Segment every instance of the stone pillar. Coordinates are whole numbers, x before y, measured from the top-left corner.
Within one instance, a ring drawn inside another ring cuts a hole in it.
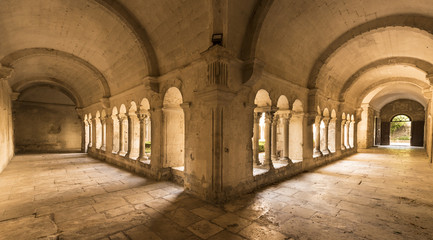
[[[274,113],[272,112],[266,112],[265,115],[265,155],[264,166],[268,167],[273,168],[273,166],[271,156],[271,146],[272,148],[271,136],[273,117]]]
[[[119,119],[119,150],[118,154],[121,156],[125,156],[126,152],[125,150],[124,141],[125,136],[124,135],[123,122],[125,117],[124,116],[120,116]]]
[[[325,117],[321,120],[323,121],[325,126],[324,129],[324,146],[320,146],[322,147],[322,153],[325,155],[329,154],[330,152],[328,145],[329,140],[328,142],[329,137],[328,132],[330,119],[329,117]]]
[[[152,112],[151,119],[150,124],[151,122],[151,137],[152,141],[151,152],[151,165],[153,169],[159,169],[163,167],[163,161],[164,147],[163,142],[164,144],[164,139],[161,134],[164,130],[164,118],[163,114],[162,107],[157,107],[159,108],[155,108]],[[158,176],[158,180],[159,179],[163,176]]]
[[[351,121],[350,120],[346,120],[345,129],[345,145],[346,149],[350,149],[349,139],[350,123]]]
[[[314,145],[313,156],[315,157],[319,157],[323,155],[321,151],[320,150],[320,130],[321,116],[316,116],[315,121],[315,130],[314,141]]]
[[[271,128],[271,159],[274,161],[278,160],[277,151],[277,131],[279,116],[278,114],[274,114],[274,117],[272,121]]]
[[[346,130],[345,132],[346,121],[347,120],[343,119],[341,121],[341,142],[340,140],[341,146],[341,150],[346,150]]]
[[[128,148],[126,152],[127,152],[125,156],[127,158],[131,158],[131,154],[133,149],[134,141],[134,134],[133,128],[134,130],[134,124],[133,117],[130,112],[126,118],[126,121],[128,121],[128,145],[127,143]]]
[[[88,149],[90,149],[93,145],[93,132],[92,119],[89,119],[88,122],[88,134],[89,138]]]
[[[106,116],[101,119],[102,127],[102,141],[101,150],[106,151],[106,139],[107,123],[107,118]]]
[[[92,119],[91,120],[90,130],[91,134],[91,143],[90,143],[92,148],[94,149],[92,150],[96,150],[96,118],[94,118]]]
[[[147,160],[147,158],[145,155],[145,143],[146,127],[145,123],[146,119],[146,115],[144,113],[140,113],[139,118],[140,130],[140,134],[139,155],[137,159],[137,160],[142,161]]]
[[[289,157],[289,128],[290,130],[289,125],[291,115],[289,114],[284,114],[281,119],[283,128],[283,154],[282,159],[285,160],[290,160]]]
[[[260,118],[262,113],[260,112],[255,112],[254,115],[254,123],[253,132],[253,144],[252,142],[253,150],[253,163],[257,165],[259,165],[261,164],[259,158],[259,146],[260,128]]]
[[[303,155],[302,159],[307,166],[314,163],[313,162],[314,151],[313,140],[314,136],[313,131],[313,125],[314,125],[317,113],[312,113],[314,114],[304,114],[303,121],[304,121],[303,126]]]
[[[82,130],[82,151],[85,153],[87,153],[88,149],[88,124],[86,120],[81,120]]]
[[[105,148],[106,153],[112,153],[113,147],[113,120],[110,115],[107,114],[106,121],[106,140],[105,138],[106,146],[106,150]]]

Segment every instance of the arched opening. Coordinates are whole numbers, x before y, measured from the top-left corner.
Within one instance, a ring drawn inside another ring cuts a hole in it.
[[[391,119],[390,126],[390,145],[401,145],[410,146],[411,134],[411,118],[406,115],[401,114],[395,116]]]
[[[20,93],[11,106],[13,110],[14,141],[16,153],[28,153],[69,152],[79,152],[83,150],[87,152],[90,141],[89,128],[90,130],[89,118],[89,114],[79,117],[76,109],[81,107],[76,95],[66,91],[60,87],[47,84],[43,84],[35,83],[13,90]],[[1,96],[6,98],[8,94]]]
[[[328,133],[330,118],[330,114],[328,109],[326,107],[323,111],[323,117],[320,123],[320,151],[321,151],[323,155],[328,155],[330,152],[328,146]]]
[[[93,124],[92,120],[93,121],[91,113],[89,113],[88,116],[88,130],[89,142],[88,146],[90,149],[93,145]]]
[[[130,106],[128,114],[129,120],[128,124],[130,124],[129,128],[130,128],[131,133],[130,134],[130,139],[127,141],[131,141],[129,147],[132,149],[129,149],[129,158],[133,159],[137,159],[139,157],[140,137],[140,127],[139,120],[137,114],[137,106],[135,102],[131,102],[131,106]]]
[[[340,128],[341,135],[340,142],[341,146],[341,150],[346,150],[346,131],[347,133],[346,124],[346,115],[343,111],[341,118],[341,130]]]
[[[120,124],[117,107],[114,107],[112,111],[112,115],[113,127],[113,136],[112,143],[113,147],[112,149],[112,153],[117,154],[119,153],[120,149]]]
[[[106,143],[107,139],[106,138],[107,126],[106,122],[107,116],[105,111],[104,109],[101,113],[102,129],[102,143],[101,150],[106,151]]]
[[[331,153],[335,153],[336,151],[336,121],[337,123],[336,113],[334,109],[333,109],[331,113],[331,117],[329,122],[328,133],[328,148]]]
[[[313,136],[312,134],[313,152],[313,158],[319,157],[323,155],[321,151],[321,140],[322,142],[321,135],[321,127],[322,129],[324,128],[324,124],[322,124],[322,114],[321,110],[319,106],[317,106],[317,112],[314,120],[314,124],[312,126]]]
[[[128,137],[129,127],[128,118],[126,114],[126,108],[124,104],[122,104],[119,111],[119,115],[120,133],[120,148],[119,155],[122,156],[126,156],[126,155],[128,151]]]
[[[424,132],[426,115],[425,114],[424,106],[416,101],[408,99],[399,99],[388,103],[381,108],[380,113],[381,122],[380,131],[380,141],[381,145],[390,145],[392,141],[392,145],[420,146],[424,146]]]
[[[276,144],[275,149],[273,149],[272,159],[274,167],[277,169],[288,165],[290,161],[289,156],[289,126],[291,114],[289,107],[289,102],[286,96],[283,95],[278,98],[277,105],[278,110],[276,113],[276,119],[274,124],[276,125]]]
[[[89,115],[85,114],[84,119],[84,148],[84,152],[87,153],[88,151],[89,141],[90,143],[89,129],[88,116]]]
[[[144,163],[149,164],[150,164],[151,154],[151,124],[150,105],[148,99],[145,98],[141,100],[140,107],[140,127],[141,125],[140,134],[140,145],[141,143],[140,149],[139,160]]]
[[[354,148],[354,140],[355,130],[355,126],[354,128],[355,122],[354,115],[351,115],[349,126],[349,146],[350,148]]]
[[[176,87],[170,87],[165,94],[163,102],[163,119],[164,153],[163,158],[164,156],[163,167],[171,167],[175,169],[180,171],[184,171],[185,163],[184,165],[185,131],[185,123],[184,112],[181,106],[183,100],[181,92]]]
[[[289,157],[292,162],[298,162],[303,160],[303,139],[304,133],[303,135],[304,115],[303,105],[300,100],[296,99],[293,104],[292,109],[292,115],[290,119],[289,130],[290,134],[289,135]]]
[[[350,129],[351,118],[349,114],[348,115],[347,113],[346,118],[344,129],[344,144],[346,149],[350,149],[351,148],[349,144],[350,140],[349,141],[350,137],[349,131]]]
[[[253,156],[253,175],[258,175],[266,172],[272,167],[271,153],[272,155],[271,148],[272,148],[271,141],[272,121],[273,123],[274,114],[272,111],[272,105],[271,100],[267,91],[261,88],[256,94],[254,102],[256,106],[253,117],[254,119],[252,144]]]
[[[96,149],[100,149],[102,146],[102,126],[100,113],[98,110],[95,116],[95,122],[96,140]]]

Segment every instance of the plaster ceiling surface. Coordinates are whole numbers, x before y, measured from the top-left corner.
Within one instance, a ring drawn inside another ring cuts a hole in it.
[[[70,59],[55,55],[30,55],[14,62],[12,66],[15,70],[14,78],[9,80],[14,91],[19,91],[18,87],[40,81],[46,79],[51,79],[67,87],[71,87],[79,96],[75,97],[81,97],[84,103],[89,104],[99,102],[99,100],[103,95],[103,89],[98,78],[99,76],[85,66],[77,62]]]
[[[425,88],[429,86],[429,83],[426,79],[426,73],[420,69],[416,67],[407,65],[399,64],[394,64],[392,65],[386,65],[371,69],[367,71],[354,81],[350,88],[344,93],[344,100],[352,102],[359,98],[363,93],[373,86],[376,86],[385,82],[406,80],[413,83],[418,85],[422,88]]]
[[[97,1],[83,0],[40,0],[36,1],[20,0],[2,0],[0,4],[0,55],[0,59],[10,54],[24,49],[41,48],[46,48],[68,53],[77,57],[93,66],[101,72],[107,80],[112,94],[116,94],[139,84],[144,76],[148,75],[147,63],[142,49],[133,32],[122,19]],[[73,80],[66,79],[71,85]],[[88,82],[89,87],[93,84]]]
[[[157,56],[161,73],[165,73],[177,67],[182,66],[199,57],[201,52],[205,51],[211,44],[210,40],[212,35],[211,22],[211,10],[210,1],[196,0],[187,1],[171,0],[149,0],[143,1],[119,0],[138,20],[148,34]]]
[[[416,101],[420,103],[425,107],[427,106],[427,100],[424,98],[422,90],[418,85],[412,83],[402,82],[395,81],[390,83],[384,84],[375,89],[365,96],[362,102],[364,103],[368,103],[377,110],[380,110],[382,107],[391,102],[398,99],[410,99]]]
[[[327,1],[323,0],[309,1],[297,1],[275,0],[263,24],[258,42],[256,57],[266,62],[265,69],[287,80],[305,87],[309,85],[310,75],[316,63],[326,62],[328,55],[331,54],[343,44],[359,34],[357,27],[367,23],[366,29],[370,30],[389,25],[396,24],[391,21],[387,21],[387,17],[393,17],[401,20],[400,24],[414,24],[411,19],[405,19],[407,14],[417,14],[430,17],[433,12],[433,4],[428,0],[413,1],[409,2],[404,0],[385,0],[381,1],[373,0],[360,1],[356,0],[342,0]],[[411,43],[411,38],[407,37],[403,40],[396,39],[398,35],[390,33],[394,36],[387,36],[388,32],[376,36],[372,36],[374,41],[387,45],[388,52],[378,51],[390,55],[395,55],[399,52],[394,52],[398,47],[411,48],[420,42]],[[362,61],[354,59],[358,53],[353,47],[344,51],[344,62],[338,61],[334,64],[340,64],[348,62],[350,70],[356,66],[350,61]],[[374,45],[370,39],[360,39],[354,44],[360,47]],[[376,49],[370,48],[367,53],[363,50],[362,55],[371,61]],[[332,67],[345,68],[345,64],[341,65],[331,65]],[[381,47],[376,44],[376,48]]]
[[[28,89],[22,92],[19,97],[19,101],[24,101],[39,102],[46,103],[58,104],[71,105],[75,105],[76,103],[66,95],[60,91],[52,87],[48,86],[39,86]]]
[[[322,88],[324,93],[334,98],[338,98],[339,93],[347,80],[357,71],[370,63],[384,58],[399,57],[408,57],[422,60],[433,63],[433,36],[428,33],[413,28],[405,27],[390,27],[382,29],[375,30],[360,36],[348,42],[336,52],[332,56],[322,69],[318,77],[317,85]],[[395,77],[399,77],[401,71],[395,73]]]

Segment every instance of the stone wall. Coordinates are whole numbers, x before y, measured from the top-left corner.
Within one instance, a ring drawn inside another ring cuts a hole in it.
[[[16,143],[16,147],[17,153],[28,152],[77,152],[81,151],[81,122],[75,110],[74,106],[44,103],[26,102],[15,101],[13,106],[15,118],[14,121],[15,125]]]
[[[411,119],[411,121],[425,121],[425,111],[423,106],[419,103],[415,101],[407,99],[400,99],[402,100],[397,100],[390,103],[389,103],[382,108],[380,112],[381,120],[386,122],[390,122],[394,116],[398,115],[399,114],[403,114],[409,116]]]
[[[10,96],[10,89],[8,83],[5,81],[0,79],[0,172],[2,172],[9,162],[14,155],[13,137],[12,116]]]

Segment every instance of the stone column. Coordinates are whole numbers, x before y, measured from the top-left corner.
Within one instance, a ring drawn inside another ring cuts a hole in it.
[[[253,144],[252,142],[253,150],[253,160],[254,164],[259,165],[261,164],[259,158],[259,146],[260,128],[260,118],[262,113],[260,112],[255,112],[254,114],[253,139]]]
[[[265,115],[265,155],[264,166],[268,167],[273,168],[273,166],[271,156],[271,146],[272,148],[271,140],[271,136],[273,116],[275,114],[272,112],[266,112]]]
[[[140,138],[139,151],[139,155],[137,159],[137,160],[142,161],[147,160],[147,158],[145,156],[145,143],[146,125],[145,126],[146,115],[142,113],[139,115],[140,133]]]
[[[346,138],[345,140],[346,135],[345,132],[346,134],[345,128],[346,124],[346,120],[344,119],[342,119],[341,122],[341,150],[346,150]]]
[[[122,156],[125,156],[126,152],[125,151],[124,140],[125,136],[124,135],[123,122],[125,117],[124,116],[120,116],[119,119],[119,152],[118,154]]]
[[[87,120],[83,120],[85,121],[82,121],[82,125],[84,129],[83,132],[84,135],[83,136],[84,141],[83,144],[83,149],[86,154],[88,152],[89,142],[89,128]]]
[[[274,119],[273,117],[271,128],[271,147],[272,145],[271,152],[271,159],[274,161],[278,160],[277,151],[277,131],[279,115],[278,114],[274,114]]]
[[[90,149],[93,145],[93,130],[92,119],[89,119],[88,122],[88,129],[89,139],[88,148]]]
[[[289,114],[285,114],[287,115],[283,115],[282,119],[283,133],[283,154],[282,159],[285,160],[290,160],[289,157],[289,124],[291,115]]]
[[[112,116],[113,125],[112,126],[113,131],[111,132],[113,133],[112,138],[112,152],[113,154],[117,154],[121,151],[120,146],[121,138],[120,140],[121,133],[120,135],[121,128],[120,119],[118,115],[114,115],[116,116]],[[118,124],[118,130],[117,135],[118,137],[116,145],[116,149],[113,147],[115,146],[114,142],[116,141],[114,137],[114,123]]]
[[[163,114],[162,107],[156,107],[152,112],[151,119],[150,124],[151,122],[151,138],[152,142],[151,153],[150,159],[151,157],[151,165],[153,169],[158,169],[163,168],[164,153],[165,149],[164,143],[164,139],[161,134],[164,132],[164,118]],[[161,176],[158,176],[159,180]]]
[[[323,121],[325,126],[324,129],[324,146],[322,146],[322,153],[325,155],[329,154],[330,152],[328,145],[329,141],[328,142],[329,138],[328,132],[330,119],[329,117],[325,117],[321,120]]]
[[[125,156],[127,158],[131,158],[131,154],[133,149],[134,141],[134,134],[133,128],[134,130],[134,125],[133,116],[130,114],[128,114],[127,118],[126,116],[126,121],[128,121],[128,148],[126,152],[127,152]]]
[[[102,141],[101,150],[106,151],[106,130],[107,124],[106,126],[107,118],[108,117],[104,117],[101,119],[102,129]]]
[[[106,149],[105,148],[106,153],[111,153],[113,149],[113,120],[110,115],[107,114],[106,121],[105,129],[106,129],[105,137]]]
[[[350,149],[349,140],[350,122],[351,122],[350,120],[346,120],[345,129],[345,145],[346,149]]]
[[[320,150],[320,130],[321,116],[316,116],[315,121],[315,126],[314,145],[313,156],[315,157],[319,157],[323,155],[321,151]]]

